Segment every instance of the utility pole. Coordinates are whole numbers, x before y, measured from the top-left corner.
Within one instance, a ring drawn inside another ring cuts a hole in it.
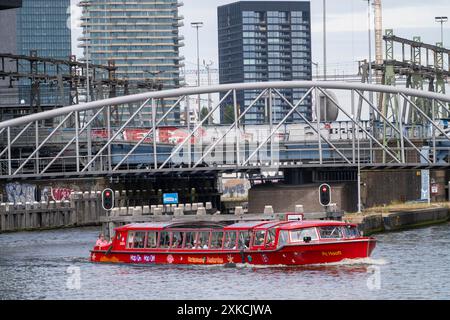
[[[86,19],[85,48],[86,70],[86,103],[91,102],[90,92],[90,88],[89,55],[89,43],[90,39],[89,30],[89,8],[90,4],[86,3],[85,7],[86,11]],[[87,161],[90,162],[92,155],[92,136],[91,125],[89,125],[87,129],[87,149],[88,157]],[[92,114],[92,110],[88,110],[85,114],[86,115],[85,122],[89,122]],[[90,165],[88,169],[90,171],[92,167]]]
[[[203,22],[192,22],[191,25],[194,28],[196,28],[197,36],[197,86],[200,87],[200,57],[199,50],[200,52],[199,39],[199,28],[203,27]],[[198,98],[198,120],[200,120],[201,108],[201,97],[199,93]]]
[[[369,84],[372,84],[372,44],[371,25],[371,0],[367,0],[368,6],[368,28],[369,48],[369,63],[368,67],[369,77]],[[373,93],[371,90],[369,93],[369,99],[372,104],[373,104]]]
[[[374,18],[375,26],[375,58],[376,64],[380,65],[383,64],[383,38],[382,31],[383,27],[382,18],[382,4],[381,0],[374,0],[374,6],[375,14]],[[376,75],[376,83],[381,85],[382,72],[377,70]]]
[[[361,213],[362,211],[361,198],[361,173],[360,154],[360,142],[359,131],[358,129],[357,136],[357,156],[358,160],[357,171],[357,183],[358,209],[358,213]]]
[[[319,78],[319,64],[314,62],[311,62],[313,66],[314,65],[316,68],[316,80],[320,79]]]
[[[323,57],[324,63],[323,61],[324,69],[324,81],[328,80],[327,79],[327,60],[326,37],[326,0],[323,0]]]
[[[211,80],[211,76],[210,69],[213,64],[213,61],[211,61],[208,63],[207,64],[204,60],[203,62],[203,66],[204,65],[207,72],[208,82],[208,86],[211,86],[212,82]],[[212,97],[211,93],[208,93],[208,111],[209,113],[212,109]],[[214,118],[210,117],[208,119],[208,124],[212,125],[211,124],[213,123],[213,119]]]

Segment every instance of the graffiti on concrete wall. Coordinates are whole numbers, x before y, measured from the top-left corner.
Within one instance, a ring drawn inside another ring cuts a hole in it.
[[[222,188],[223,192],[222,199],[225,200],[246,200],[248,197],[248,191],[250,188],[250,182],[246,179],[223,179],[222,182]]]
[[[16,182],[10,183],[5,186],[7,201],[14,204],[38,201],[60,201],[69,200],[71,195],[75,191],[68,188],[64,188],[58,187],[54,188],[49,186],[39,188],[35,185],[29,184],[23,184]]]
[[[44,201],[47,202],[51,200],[51,187],[44,187],[43,189],[42,187],[40,201]]]
[[[70,199],[70,195],[72,194],[74,190],[67,188],[61,188],[57,187],[55,188],[47,186],[41,190],[41,201],[61,201],[68,200]]]
[[[51,188],[51,193],[52,199],[55,201],[59,201],[68,200],[70,199],[70,195],[74,192],[73,191],[72,189],[64,188]]]
[[[21,184],[17,182],[6,184],[6,190],[7,198],[8,202],[16,204],[19,203],[33,202],[36,201],[36,191],[37,189],[35,185],[27,184]]]

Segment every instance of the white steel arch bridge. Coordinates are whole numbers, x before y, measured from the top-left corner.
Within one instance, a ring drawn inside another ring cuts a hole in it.
[[[135,175],[201,174],[205,172],[245,172],[274,171],[292,168],[354,168],[358,166],[363,169],[380,168],[447,168],[450,164],[450,137],[447,118],[450,114],[450,96],[436,93],[389,86],[339,82],[291,81],[229,84],[151,92],[74,105],[0,122],[0,179],[23,179]],[[211,93],[221,93],[221,101],[211,109],[202,121],[182,127],[167,127],[165,118],[191,97]],[[322,111],[317,102],[312,108],[317,116],[314,120],[308,119],[298,109],[306,100],[315,101],[319,95],[326,97],[332,106],[338,109],[343,120],[331,124],[320,120]],[[208,125],[208,120],[226,99],[231,99],[234,110],[234,121],[226,125]],[[269,115],[266,125],[244,125],[244,116],[258,103],[263,103]],[[136,109],[121,126],[111,126],[111,113],[132,103],[139,103]],[[237,96],[240,91],[256,91],[254,102],[244,108],[238,106]],[[273,114],[273,102],[281,101],[289,108],[281,121],[275,121]],[[283,94],[285,89],[302,89],[306,93],[295,101]],[[386,102],[387,109],[380,111],[370,97],[375,95]],[[151,125],[145,128],[134,125],[134,119],[148,117]],[[329,90],[345,95],[346,105],[339,103]],[[288,119],[294,114],[302,119],[301,123],[289,124]],[[164,100],[166,107],[162,113],[156,109]],[[363,120],[362,114],[370,114],[370,120]],[[143,114],[149,106],[152,112]]]

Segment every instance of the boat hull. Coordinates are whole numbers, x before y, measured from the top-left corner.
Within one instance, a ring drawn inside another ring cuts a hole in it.
[[[244,251],[226,251],[194,250],[190,251],[173,249],[169,251],[153,250],[116,251],[112,250],[108,251],[99,249],[91,251],[91,255],[90,259],[92,262],[115,263],[144,264],[218,265],[237,264],[243,263],[253,265],[300,265],[333,263],[348,259],[357,259],[369,257],[374,248],[376,243],[374,239],[360,239],[339,241],[324,243],[313,243],[298,245],[288,245],[276,250]]]

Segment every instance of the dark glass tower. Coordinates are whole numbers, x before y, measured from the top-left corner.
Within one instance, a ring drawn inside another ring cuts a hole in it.
[[[70,0],[22,0],[22,8],[17,11],[17,32],[18,54],[25,55],[29,55],[31,50],[36,50],[39,57],[51,58],[68,60],[71,53],[70,8]]]
[[[302,1],[242,1],[218,7],[219,56],[220,84],[233,83],[275,81],[311,80],[311,34],[310,3]],[[268,113],[264,101],[260,101],[247,113],[244,120],[246,124],[260,124],[268,122]],[[273,118],[275,122],[282,120],[292,108],[278,97],[273,98]],[[237,97],[241,112],[257,97],[258,92],[247,91],[239,93]],[[302,89],[289,89],[280,91],[295,105],[307,90]],[[297,109],[308,119],[312,119],[311,100],[309,96]],[[230,121],[225,110],[233,101],[227,100],[221,107],[221,122]],[[295,113],[287,121],[292,122],[301,121],[301,117]]]
[[[71,53],[70,5],[70,0],[22,0],[22,7],[16,11],[17,13],[16,27],[17,31],[17,54],[29,56],[31,52],[38,57],[51,58],[65,60],[69,60]],[[46,84],[40,85],[40,96],[39,100],[42,105],[66,105],[70,102],[68,88],[64,88],[64,93],[58,93],[57,86],[53,86]],[[19,81],[20,87],[20,98],[21,102],[27,105],[31,103],[31,81],[22,79]],[[30,66],[20,66],[20,70],[24,73],[30,73]],[[37,72],[44,72],[44,66],[37,66]],[[45,70],[48,74],[52,74],[54,70]]]

